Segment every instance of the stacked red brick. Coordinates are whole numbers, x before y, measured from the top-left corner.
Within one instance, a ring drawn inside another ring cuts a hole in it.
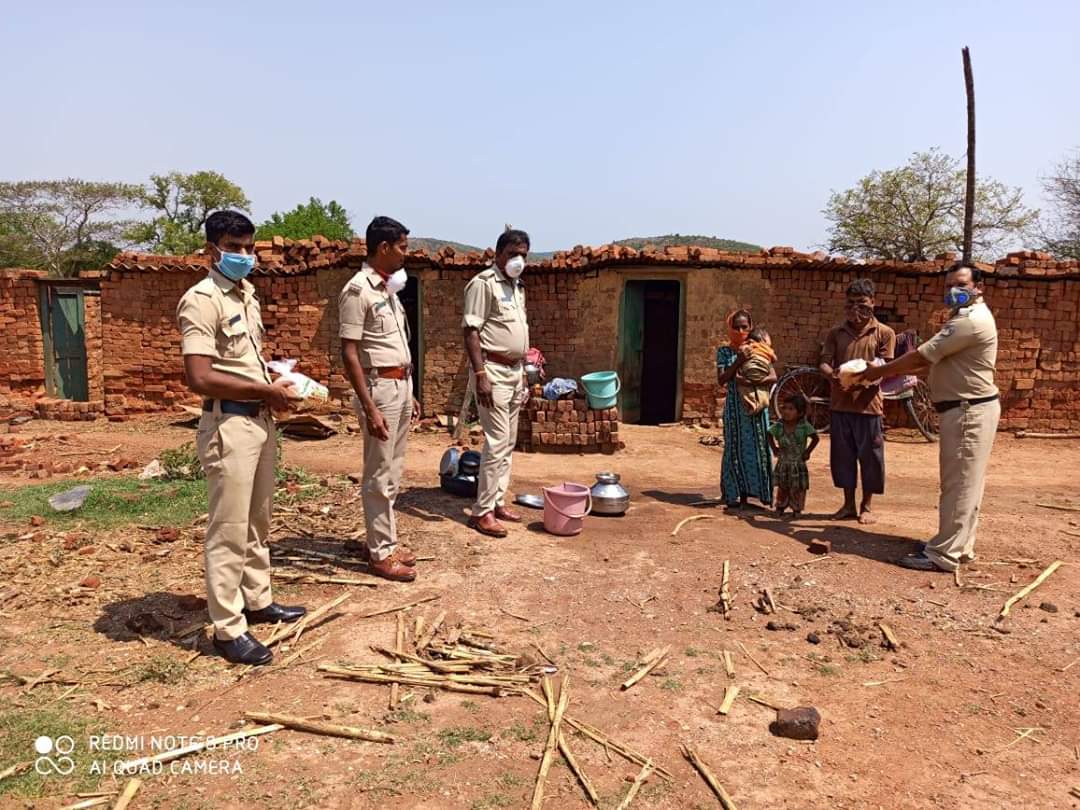
[[[619,434],[619,416],[616,408],[597,410],[590,409],[585,398],[557,400],[544,400],[540,386],[535,386],[524,416],[519,422],[518,447],[527,452],[614,452],[623,447]]]
[[[11,398],[15,403],[24,402],[44,392],[45,378],[42,334],[38,311],[38,287],[35,279],[44,278],[47,274],[42,271],[13,269],[0,271],[0,397]]]

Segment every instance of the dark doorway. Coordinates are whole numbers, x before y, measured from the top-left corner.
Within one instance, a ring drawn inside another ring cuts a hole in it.
[[[421,344],[422,325],[420,319],[421,305],[420,280],[413,275],[409,275],[406,286],[399,294],[399,298],[404,308],[409,327],[409,347],[413,362],[414,372],[412,377],[413,391],[414,398],[421,402],[422,365]]]
[[[85,402],[89,400],[85,328],[84,290],[80,289],[49,284],[43,284],[40,288],[40,307],[44,352],[44,360],[47,392],[51,397]]]
[[[652,425],[676,422],[679,389],[681,285],[679,281],[632,281],[625,283],[620,340],[620,375],[622,382],[622,417],[626,422]]]

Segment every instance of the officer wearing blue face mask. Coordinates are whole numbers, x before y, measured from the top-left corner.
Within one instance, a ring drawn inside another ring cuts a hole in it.
[[[250,624],[296,621],[306,613],[303,608],[281,606],[272,601],[268,544],[275,479],[276,439],[272,411],[290,408],[289,381],[282,378],[272,384],[262,353],[264,332],[256,291],[247,277],[255,267],[254,226],[248,218],[233,211],[217,211],[206,220],[207,252],[213,264],[209,274],[185,293],[177,308],[186,380],[191,390],[205,399],[195,444],[208,481],[209,516],[204,544],[208,613],[214,628],[214,646],[229,662],[254,665],[268,664],[273,654],[247,631]]]
[[[913,352],[883,366],[870,368],[861,378],[870,383],[885,377],[914,373],[929,368],[928,380],[934,405],[941,416],[939,460],[941,483],[938,533],[921,552],[898,561],[904,567],[927,571],[954,571],[962,563],[975,560],[974,544],[987,469],[1001,411],[998,391],[994,379],[998,339],[994,317],[983,300],[979,271],[963,265],[954,267],[947,275],[944,301],[951,315],[939,332]]]

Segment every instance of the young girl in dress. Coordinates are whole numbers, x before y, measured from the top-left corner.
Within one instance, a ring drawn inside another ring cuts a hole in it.
[[[774,475],[776,487],[776,514],[783,514],[788,507],[795,517],[799,516],[805,508],[806,493],[809,488],[809,476],[807,462],[820,441],[817,431],[806,419],[808,403],[804,396],[797,394],[786,398],[779,406],[781,420],[769,427],[769,440],[772,449],[777,458]]]

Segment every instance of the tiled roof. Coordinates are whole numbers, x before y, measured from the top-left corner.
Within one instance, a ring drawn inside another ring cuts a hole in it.
[[[551,258],[529,264],[533,271],[579,272],[620,265],[634,265],[706,267],[788,267],[800,269],[835,269],[849,272],[856,267],[869,272],[888,271],[906,274],[940,274],[957,260],[956,254],[944,254],[931,261],[918,262],[853,260],[820,252],[800,253],[789,247],[775,247],[754,253],[728,252],[706,247],[688,246],[646,247],[641,250],[607,243],[598,247],[577,246],[571,250],[558,252]],[[317,236],[310,240],[290,240],[276,237],[272,240],[256,242],[258,261],[256,273],[275,275],[298,275],[329,267],[358,267],[366,255],[364,240],[333,241]],[[1080,277],[1080,261],[1056,261],[1049,254],[1033,251],[1018,251],[992,264],[978,264],[985,272],[999,276],[1062,277]],[[141,271],[174,272],[207,269],[209,260],[205,255],[165,256],[122,252],[106,267],[106,271]],[[495,253],[490,248],[483,252],[459,252],[446,245],[437,251],[416,250],[409,254],[408,264],[451,270],[480,269],[489,265]]]

